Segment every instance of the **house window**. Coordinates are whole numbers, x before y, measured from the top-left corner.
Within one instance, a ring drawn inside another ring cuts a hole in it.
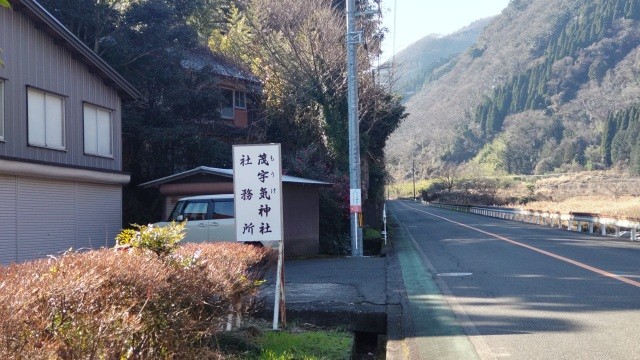
[[[234,118],[234,90],[222,89],[222,93],[223,97],[221,106],[220,111],[220,116],[223,118]]]
[[[84,104],[83,108],[84,128],[84,151],[86,154],[110,157],[113,157],[112,135],[113,131],[112,120],[112,112],[102,108],[88,104]]]
[[[4,80],[0,79],[0,141],[4,141]]]
[[[29,145],[58,149],[65,149],[64,126],[64,101],[63,97],[42,91],[29,88],[27,92],[28,126],[28,139]]]
[[[243,91],[235,91],[235,107],[241,109],[246,109],[246,93]]]
[[[222,89],[222,93],[223,97],[221,106],[220,111],[221,118],[232,119],[235,117],[234,109],[246,109],[246,92],[236,90]]]

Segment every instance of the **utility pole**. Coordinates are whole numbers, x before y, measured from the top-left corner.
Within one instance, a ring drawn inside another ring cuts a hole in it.
[[[348,93],[349,157],[350,181],[350,207],[351,241],[351,254],[355,257],[359,257],[363,256],[363,247],[362,230],[359,224],[359,217],[362,212],[361,175],[360,162],[360,152],[358,108],[358,97],[356,65],[356,45],[361,42],[362,33],[355,30],[355,21],[356,15],[355,4],[355,0],[346,0],[347,24],[347,71]]]
[[[413,196],[414,202],[416,199],[416,195],[415,178],[415,160],[413,160],[412,167],[413,186]]]

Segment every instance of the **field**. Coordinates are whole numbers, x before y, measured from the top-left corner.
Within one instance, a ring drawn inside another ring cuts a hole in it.
[[[640,218],[640,178],[630,176],[624,173],[597,171],[599,172],[584,172],[540,179],[535,182],[534,197],[535,201],[527,203],[525,207],[530,209],[566,212],[586,212],[618,216],[625,216],[635,218]]]
[[[633,177],[624,172],[611,171],[593,171],[568,174],[560,174],[540,176],[516,176],[476,179],[466,178],[461,173],[456,179],[454,187],[450,195],[446,190],[441,190],[442,199],[455,199],[451,202],[463,202],[467,199],[478,199],[471,196],[483,193],[490,193],[491,203],[484,202],[480,205],[502,205],[526,209],[565,212],[586,212],[618,216],[623,216],[640,219],[640,177]],[[408,183],[389,185],[387,191],[389,198],[402,197],[413,197],[413,183]],[[416,193],[419,198],[422,189],[426,189],[438,179],[416,181]],[[486,186],[487,179],[495,184],[494,189]],[[485,183],[482,187],[474,187],[473,183]]]

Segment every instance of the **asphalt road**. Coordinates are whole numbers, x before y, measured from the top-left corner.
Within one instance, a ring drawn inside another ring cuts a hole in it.
[[[412,331],[408,344],[413,358],[456,359],[640,359],[640,243],[571,232],[534,225],[439,209],[408,201],[390,201],[387,206],[398,238],[397,243],[404,282],[410,305],[410,319]]]

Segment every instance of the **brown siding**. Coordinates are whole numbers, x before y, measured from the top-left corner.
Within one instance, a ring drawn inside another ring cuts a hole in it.
[[[313,186],[308,186],[288,184],[283,184],[283,213],[285,248],[285,254],[288,256],[306,254],[319,254],[319,191],[317,187]]]
[[[19,158],[69,165],[121,171],[121,102],[116,90],[105,85],[103,79],[89,72],[88,67],[78,60],[67,50],[60,45],[56,45],[49,35],[36,27],[33,21],[18,11],[11,11],[0,7],[0,46],[3,50],[2,56],[5,66],[0,68],[0,77],[5,78],[5,142],[0,142],[0,156]],[[60,151],[29,146],[27,137],[26,86],[31,86],[65,96],[65,137],[66,151]],[[82,113],[83,101],[114,110],[113,143],[114,159],[84,155]]]
[[[248,125],[248,112],[247,110],[239,109],[235,109],[234,126],[241,128],[246,128]]]
[[[233,194],[233,182],[219,182],[217,183],[173,183],[160,185],[159,189],[161,194],[166,195],[182,195],[183,197],[187,196],[202,195],[227,194]]]

